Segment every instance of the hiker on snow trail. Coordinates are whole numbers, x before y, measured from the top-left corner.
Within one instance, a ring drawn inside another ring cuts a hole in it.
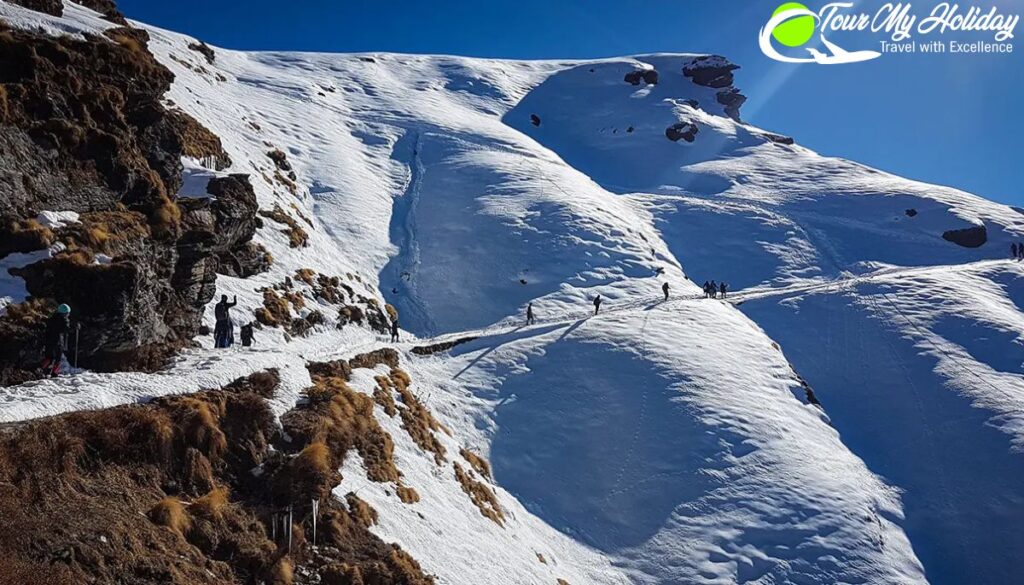
[[[706,281],[703,285],[703,289],[705,296],[705,298],[710,298],[711,294],[710,291],[711,287],[710,282]]]
[[[254,331],[252,323],[247,323],[240,328],[241,339],[243,347],[251,347],[254,342]]]
[[[526,319],[527,325],[532,325],[535,321],[535,317],[534,315],[532,301],[528,305],[526,313]]]
[[[67,349],[68,338],[71,328],[70,318],[71,308],[66,304],[61,304],[53,315],[47,320],[45,334],[45,352],[42,366],[44,374],[48,373],[52,377],[56,377],[60,372],[63,356]]]
[[[727,285],[725,282],[721,282],[719,287],[720,295],[721,298],[726,298],[727,290]]]
[[[233,307],[237,305],[237,296],[234,297],[233,302],[229,303],[227,299],[227,295],[222,295],[220,302],[215,305],[215,313],[216,323],[214,332],[216,348],[226,348],[232,346],[234,339],[234,325],[230,318],[229,310]]]
[[[593,302],[595,309],[594,315],[597,315],[599,312],[600,306],[602,302],[602,299],[599,293],[594,299]]]
[[[669,282],[668,284],[667,282],[663,284],[662,288],[666,302],[669,298]]]
[[[399,323],[397,319],[393,319],[390,326],[391,338],[391,342],[399,342]]]
[[[711,299],[712,298],[717,298],[717,295],[718,287],[713,279],[712,281],[711,279],[709,289]]]

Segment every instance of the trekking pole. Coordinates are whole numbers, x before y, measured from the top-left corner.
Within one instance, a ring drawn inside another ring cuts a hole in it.
[[[74,364],[74,368],[76,369],[78,368],[79,338],[80,327],[80,323],[76,323],[75,334],[75,341]]]

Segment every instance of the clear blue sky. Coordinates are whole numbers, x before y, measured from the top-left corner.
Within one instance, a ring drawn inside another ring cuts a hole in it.
[[[741,66],[736,83],[750,99],[742,110],[747,122],[796,137],[798,142],[827,155],[842,156],[911,178],[953,186],[999,201],[1024,206],[1024,162],[1020,145],[1024,119],[1024,23],[1017,29],[1018,45],[1011,55],[890,55],[865,63],[834,66],[780,64],[766,58],[757,47],[757,33],[781,0],[417,0],[395,1],[297,0],[290,2],[262,0],[179,0],[172,2],[120,0],[119,5],[129,17],[195,36],[217,46],[240,49],[348,52],[369,51],[436,53],[505,58],[588,58],[656,52],[705,52],[722,54]],[[876,49],[876,38],[838,32],[828,37],[848,49]],[[1024,15],[1022,0],[981,0],[978,5]],[[990,40],[991,33],[946,34],[946,39]],[[873,13],[884,0],[860,0],[858,9]],[[929,10],[938,0],[916,0],[915,10]],[[824,2],[807,1],[813,11]]]

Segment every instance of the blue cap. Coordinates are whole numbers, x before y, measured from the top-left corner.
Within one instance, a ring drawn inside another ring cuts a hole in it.
[[[60,314],[66,315],[71,313],[71,309],[69,305],[65,304],[60,304],[57,309],[57,313]]]

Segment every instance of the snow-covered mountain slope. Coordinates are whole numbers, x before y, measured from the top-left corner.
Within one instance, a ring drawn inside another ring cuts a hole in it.
[[[698,63],[728,69],[725,60],[662,54],[605,60],[520,62],[432,56],[247,53],[215,48],[212,62],[189,46],[195,39],[149,27],[151,51],[177,76],[167,104],[184,109],[219,136],[234,164],[223,172],[249,173],[262,210],[280,210],[256,235],[275,259],[270,271],[248,279],[218,277],[218,294],[238,294],[243,322],[265,303],[263,290],[305,269],[341,278],[360,294],[396,306],[407,339],[397,345],[418,397],[452,433],[435,433],[451,457],[441,465],[378,405],[374,415],[394,440],[396,463],[421,499],[404,504],[391,484],[372,481],[354,451],[346,460],[337,496],[353,491],[381,513],[375,533],[400,545],[443,583],[963,583],[1011,583],[1011,561],[1021,542],[1020,384],[1021,264],[1002,261],[1012,239],[1024,237],[1024,215],[954,189],[908,181],[840,159],[827,158],[729,117],[719,93],[731,89],[731,76],[701,86],[682,72]],[[213,351],[207,338],[162,374],[84,374],[0,390],[0,419],[10,421],[215,386],[266,366],[282,370],[285,390],[275,407],[284,413],[310,383],[305,362],[353,355],[387,344],[363,328],[337,329],[330,303],[312,298],[285,310],[299,316],[320,305],[328,319],[300,340],[270,326],[258,332],[256,351]],[[452,471],[462,447],[488,457],[503,521],[485,518]],[[68,4],[66,16],[46,25],[65,32],[97,26],[87,10]],[[696,283],[712,278],[730,283],[735,304],[703,299]],[[986,242],[972,249],[942,238],[947,231],[983,226]],[[0,3],[5,21],[37,27],[36,13]],[[189,161],[186,195],[202,194],[203,161]],[[422,356],[413,348],[471,337],[447,351]],[[351,384],[358,392],[373,393],[372,376],[363,370]],[[308,235],[307,246],[292,247],[292,228],[287,217]],[[540,323],[522,327],[521,315],[532,301]],[[659,72],[656,85],[633,76],[647,69]],[[590,316],[596,293],[606,299],[598,316]],[[673,299],[662,303],[660,286],[669,282]]]

